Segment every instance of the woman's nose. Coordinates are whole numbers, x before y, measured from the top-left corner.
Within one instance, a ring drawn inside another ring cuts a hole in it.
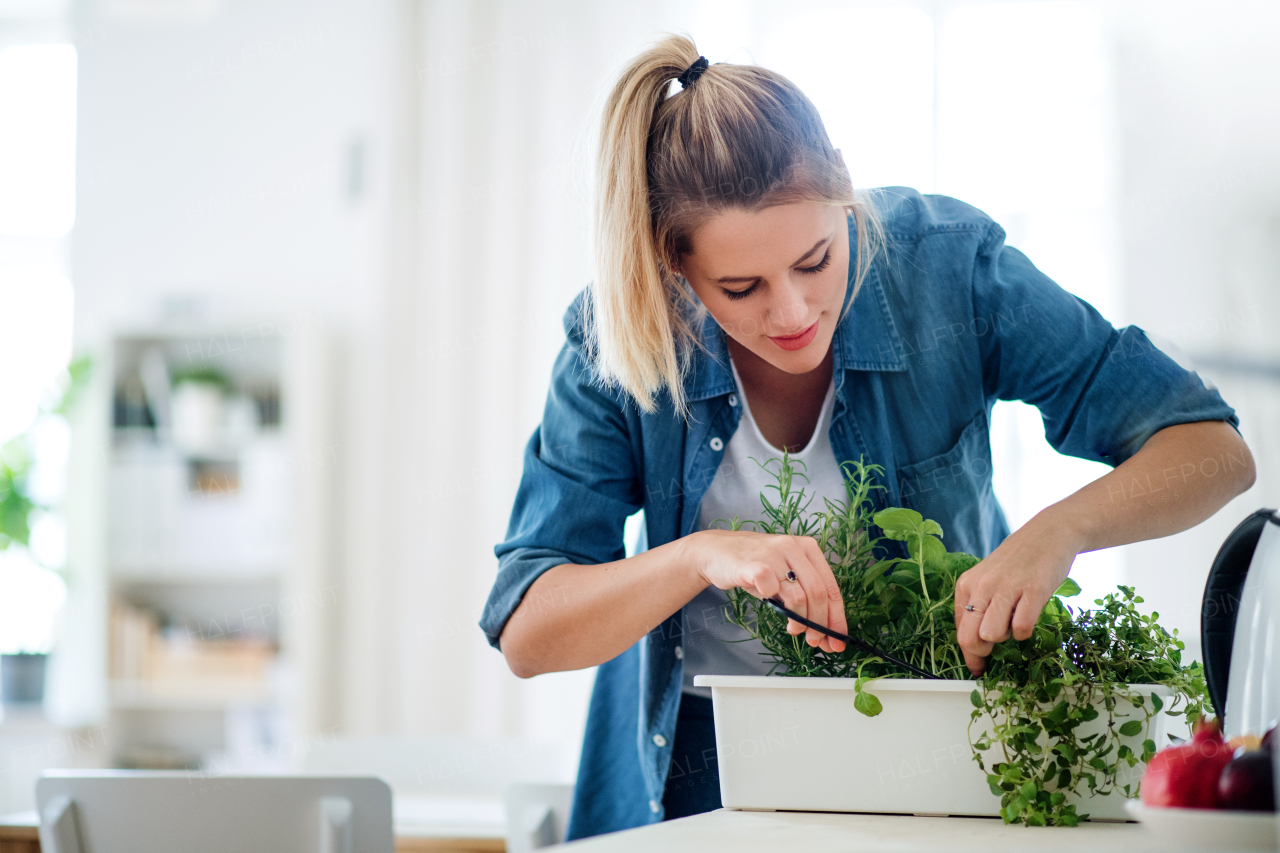
[[[807,318],[807,307],[801,288],[787,281],[781,287],[775,288],[775,299],[769,309],[768,321],[773,334],[787,334],[803,330],[798,328]]]

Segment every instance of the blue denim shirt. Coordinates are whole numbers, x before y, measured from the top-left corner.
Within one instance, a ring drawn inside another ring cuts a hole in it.
[[[941,523],[948,548],[986,556],[1010,533],[993,491],[988,417],[996,400],[1024,400],[1041,410],[1048,441],[1059,452],[1116,466],[1131,456],[1159,429],[1182,422],[1238,419],[1221,397],[1155,347],[1138,327],[1115,330],[1093,307],[1057,286],[1015,249],[1004,246],[1004,231],[983,213],[954,199],[894,187],[880,193],[877,203],[888,241],[833,335],[835,404],[829,436],[838,461],[862,458],[884,466],[883,491],[872,492],[877,506],[908,506]],[[597,564],[624,558],[623,527],[626,517],[643,508],[648,544],[657,547],[696,530],[700,504],[740,418],[723,330],[708,318],[684,386],[692,415],[687,423],[675,416],[667,393],[654,414],[644,414],[620,389],[600,387],[583,356],[581,293],[564,316],[567,340],[556,361],[542,422],[525,447],[523,472],[505,541],[495,547],[500,568],[480,623],[495,648],[506,622],[540,574],[562,563]],[[659,821],[682,688],[683,611],[675,613],[623,654],[600,666],[590,706],[569,835],[578,838]]]

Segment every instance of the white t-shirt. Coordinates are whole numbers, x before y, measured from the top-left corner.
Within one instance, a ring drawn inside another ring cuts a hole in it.
[[[760,497],[763,492],[776,504],[776,491],[765,488],[776,483],[777,462],[766,471],[759,464],[782,456],[782,451],[766,441],[751,413],[738,372],[730,359],[737,388],[736,400],[743,410],[739,424],[725,449],[723,459],[701,503],[699,529],[728,528],[728,519],[761,520],[765,518]],[[773,662],[762,655],[763,648],[759,641],[750,639],[744,630],[725,621],[726,593],[710,585],[686,606],[685,615],[683,692],[710,697],[710,688],[692,686],[696,674],[737,675],[762,675],[768,672]],[[796,468],[809,478],[807,483],[797,477],[795,487],[804,487],[810,511],[824,508],[823,497],[844,501],[848,495],[828,436],[834,402],[834,378],[826,393],[815,432],[803,449],[790,455]]]

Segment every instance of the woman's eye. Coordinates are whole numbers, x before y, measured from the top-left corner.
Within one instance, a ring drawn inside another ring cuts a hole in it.
[[[831,258],[829,249],[820,262],[814,266],[797,268],[799,272],[811,274],[820,272],[824,270],[829,266]]]
[[[749,295],[757,288],[757,284],[753,284],[745,290],[739,291],[732,291],[726,290],[724,291],[728,299],[733,300],[743,299]]]

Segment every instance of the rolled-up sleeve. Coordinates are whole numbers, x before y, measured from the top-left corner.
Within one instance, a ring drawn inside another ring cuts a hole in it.
[[[1023,400],[1040,409],[1048,442],[1061,453],[1117,466],[1136,453],[1152,435],[1167,426],[1205,420],[1224,420],[1238,429],[1238,419],[1233,409],[1195,373],[1185,370],[1154,345],[1138,326],[1116,329],[1089,304],[1064,290],[1037,269],[1021,252],[1004,244],[1004,231],[992,222],[978,253],[974,269],[973,292],[975,315],[991,325],[990,333],[981,336],[984,384],[988,399]]]
[[[626,518],[640,508],[643,495],[621,391],[599,387],[579,349],[568,341],[556,360],[543,418],[525,447],[522,474],[505,539],[495,547],[500,569],[479,622],[490,644],[497,648],[504,627],[536,579],[549,569],[566,563],[597,564],[624,558],[623,529]]]

